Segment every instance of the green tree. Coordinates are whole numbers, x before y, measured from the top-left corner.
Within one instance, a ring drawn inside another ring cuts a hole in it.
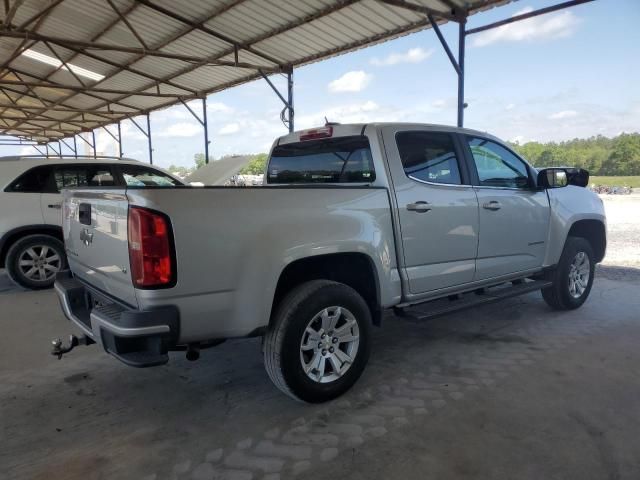
[[[205,165],[206,163],[205,158],[206,158],[204,153],[198,153],[194,155],[195,168],[198,169]]]
[[[268,156],[265,152],[260,154],[253,155],[251,161],[244,167],[240,170],[239,174],[247,174],[256,175],[263,174],[265,170]]]
[[[560,142],[528,142],[524,144],[511,144],[513,148],[536,167],[563,166],[574,166],[587,169],[593,175],[640,175],[640,132],[630,134],[622,134],[616,137],[608,138],[600,135],[584,139],[576,139]]]

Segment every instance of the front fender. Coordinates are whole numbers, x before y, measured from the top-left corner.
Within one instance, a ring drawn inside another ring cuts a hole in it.
[[[603,202],[598,195],[585,188],[570,185],[566,187],[547,190],[550,203],[551,214],[547,244],[548,246],[543,266],[552,266],[558,263],[571,227],[580,220],[596,220],[603,223],[606,231],[606,217]]]

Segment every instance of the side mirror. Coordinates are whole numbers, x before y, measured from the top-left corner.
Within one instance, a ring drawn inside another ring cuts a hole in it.
[[[588,185],[589,177],[589,172],[586,170],[577,168],[555,167],[540,169],[537,179],[537,186],[540,188],[557,188],[564,187],[568,185],[573,185],[582,187],[586,187]]]

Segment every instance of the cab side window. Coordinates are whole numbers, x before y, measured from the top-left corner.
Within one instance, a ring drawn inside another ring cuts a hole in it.
[[[448,132],[407,131],[396,133],[396,141],[405,173],[409,177],[416,180],[434,183],[458,185],[462,184],[458,160],[456,155],[452,137]]]
[[[160,171],[144,167],[133,165],[121,165],[120,170],[127,186],[139,187],[152,186],[173,187],[181,184],[173,178]]]
[[[56,191],[52,181],[52,166],[40,166],[31,169],[19,176],[12,184],[7,187],[6,191],[11,192],[36,193],[43,193]]]
[[[468,142],[478,174],[480,186],[523,189],[527,189],[530,185],[528,169],[525,163],[514,154],[500,144],[487,139],[472,137],[467,137]]]
[[[115,185],[114,178],[110,167],[103,165],[70,165],[66,166],[58,166],[55,171],[55,182],[58,192],[64,188],[79,187],[109,187]]]

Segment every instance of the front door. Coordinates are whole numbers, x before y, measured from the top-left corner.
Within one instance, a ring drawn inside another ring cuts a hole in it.
[[[540,267],[543,263],[549,224],[550,207],[546,192],[535,189],[531,170],[522,159],[500,143],[482,137],[463,136],[474,165],[477,179],[475,188],[479,202],[480,232],[475,280],[481,280]]]
[[[404,274],[411,294],[420,294],[473,281],[478,239],[478,203],[452,133],[428,129],[424,127],[408,130],[406,126],[396,126],[383,128],[383,137],[396,196],[404,265]]]

